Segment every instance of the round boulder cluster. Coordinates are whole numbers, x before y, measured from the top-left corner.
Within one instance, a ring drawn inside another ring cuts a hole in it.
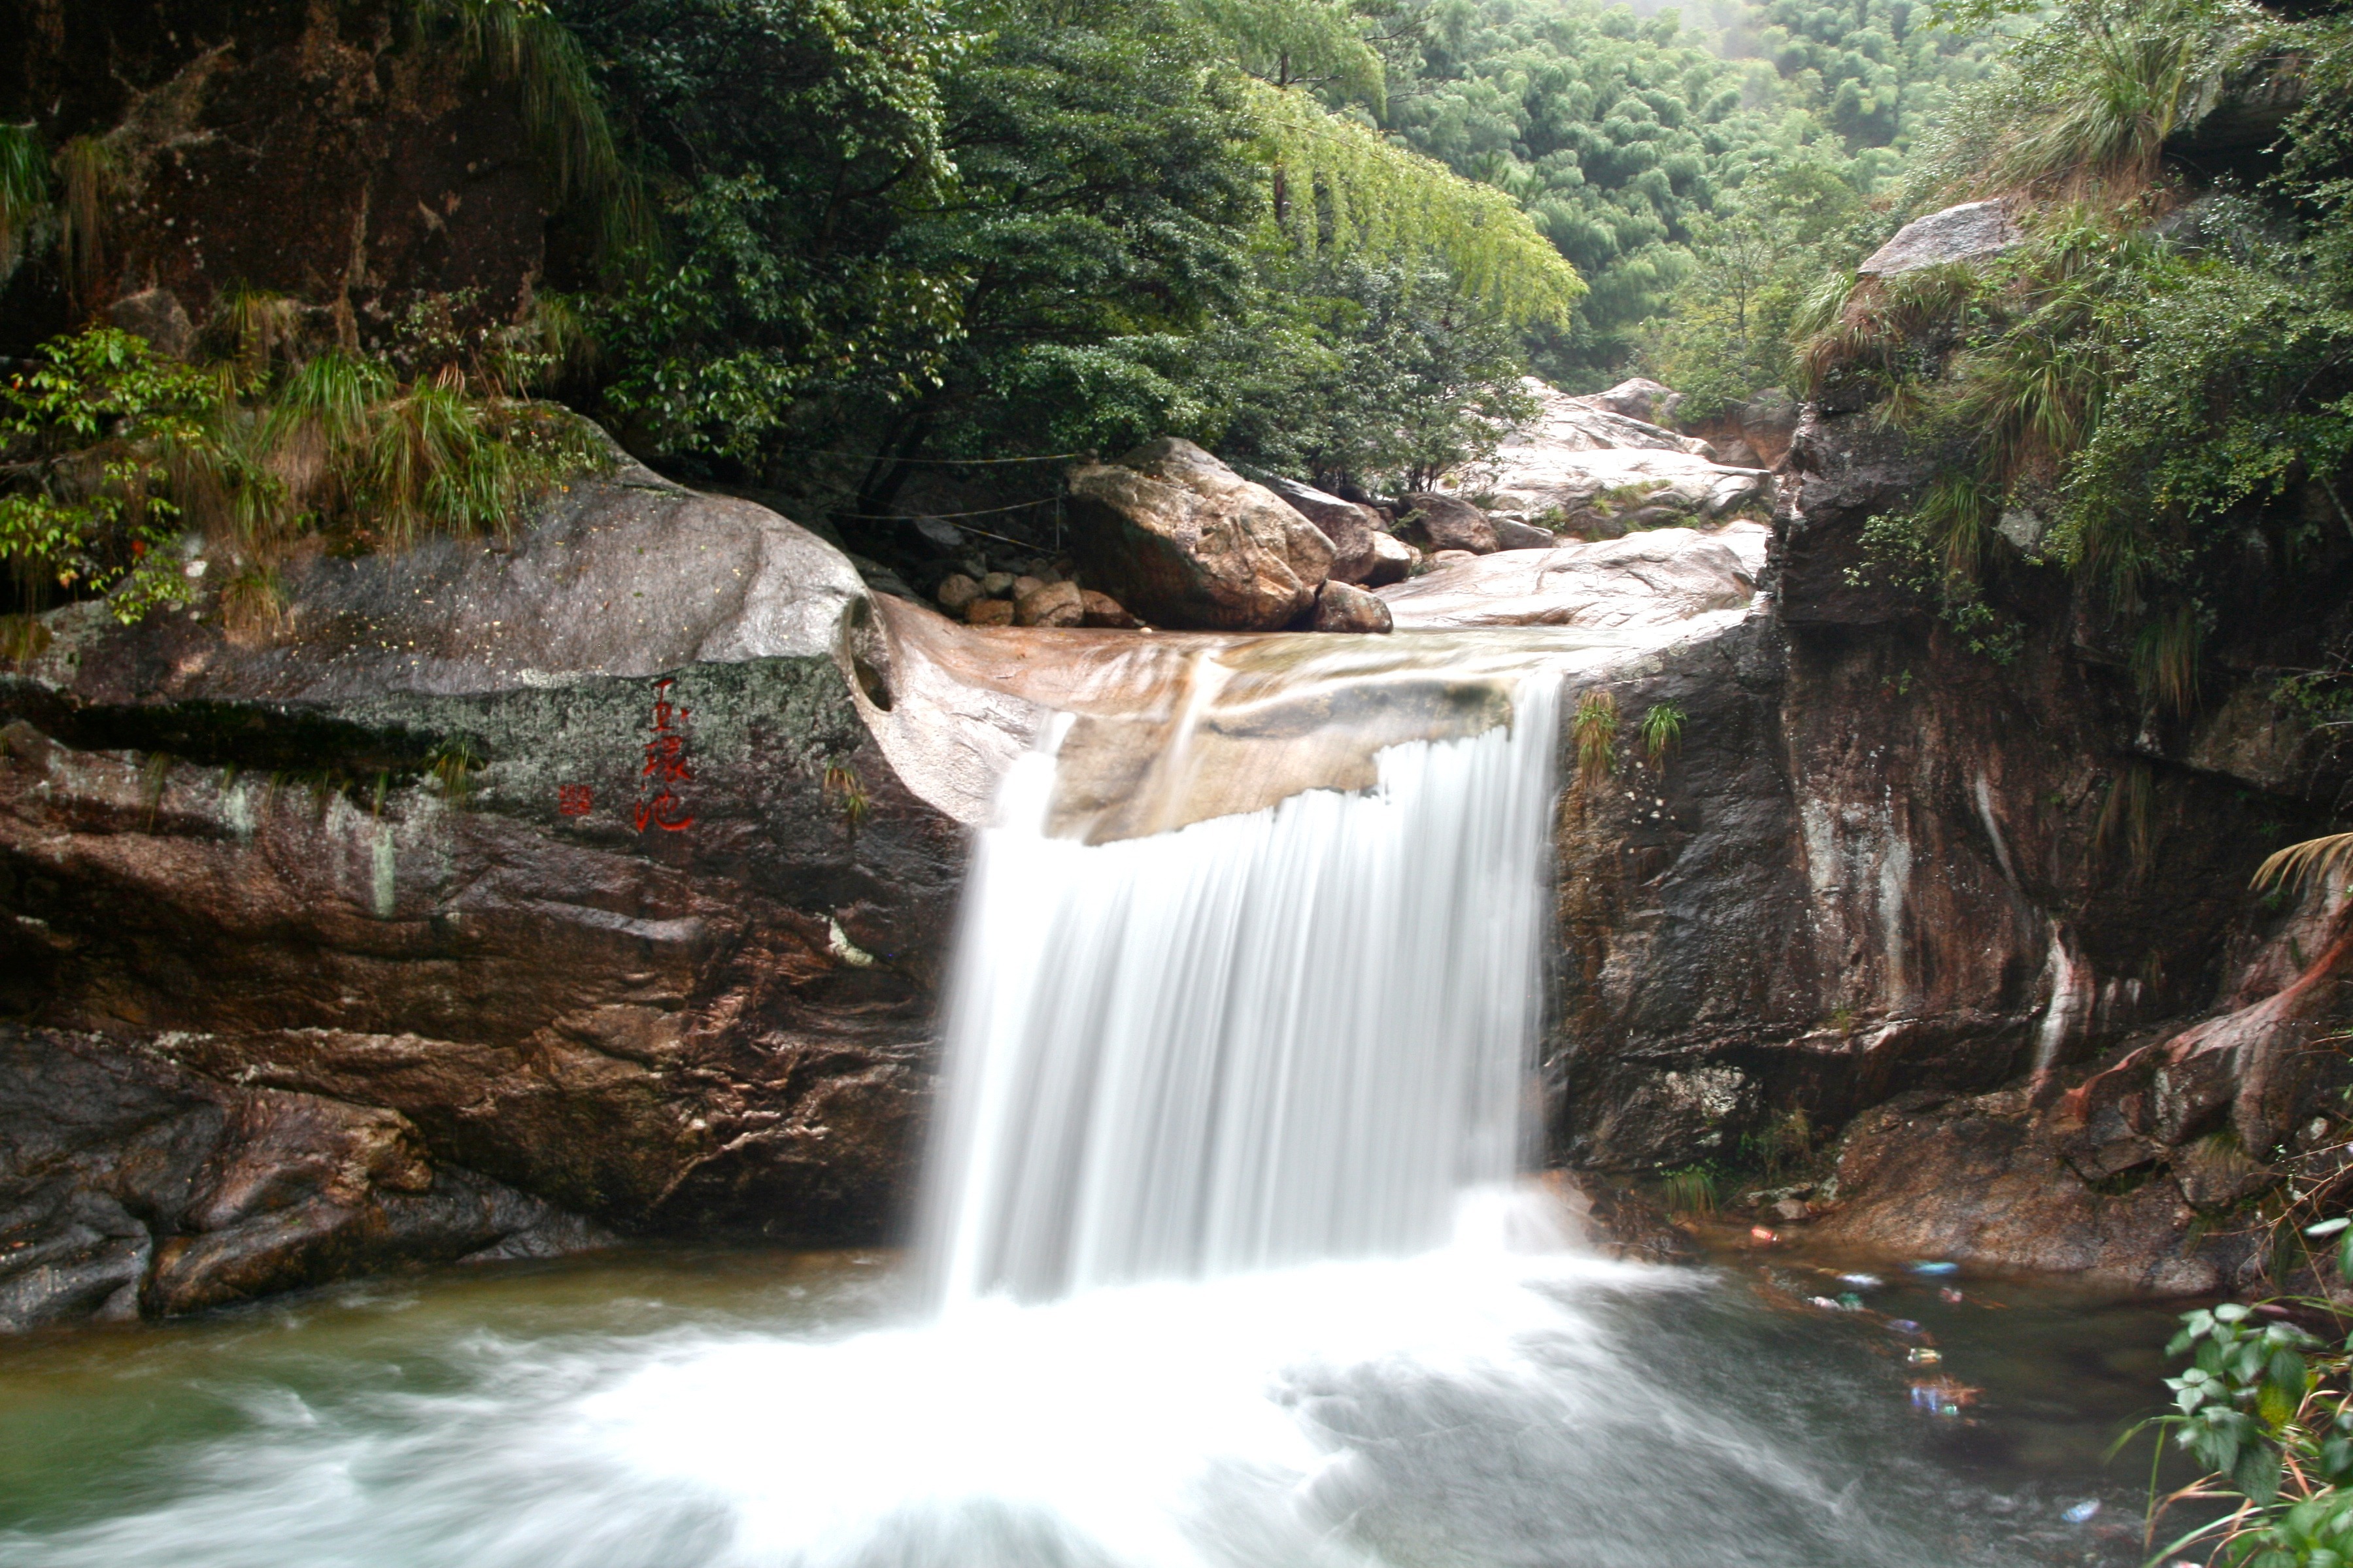
[[[987,570],[986,562],[975,560],[943,578],[934,595],[944,612],[975,626],[1009,626],[1061,627],[1134,627],[1139,624],[1114,598],[1082,586],[1077,580],[1073,564],[1066,558],[1057,561],[1039,560],[1024,563],[1022,571]]]

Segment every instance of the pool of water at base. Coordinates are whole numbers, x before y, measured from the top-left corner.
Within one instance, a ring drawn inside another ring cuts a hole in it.
[[[41,1333],[0,1342],[0,1563],[44,1568],[1258,1568],[1258,1564],[1858,1567],[1862,1564],[2137,1564],[2150,1445],[2103,1458],[2120,1428],[2161,1402],[2162,1349],[2180,1309],[2023,1279],[1913,1276],[1894,1263],[1727,1249],[1704,1266],[1649,1268],[1583,1255],[1460,1246],[1417,1258],[1316,1266],[1203,1283],[1132,1286],[1034,1307],[994,1300],[935,1320],[892,1254],[649,1249],[357,1282],[177,1323]]]

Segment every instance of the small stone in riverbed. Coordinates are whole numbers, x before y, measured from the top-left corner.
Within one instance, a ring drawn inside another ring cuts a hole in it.
[[[1003,597],[1011,593],[1015,581],[1014,575],[1004,572],[991,572],[982,578],[979,584],[982,595],[988,597]]]
[[[1038,585],[1017,600],[1015,618],[1018,625],[1035,626],[1074,626],[1082,624],[1085,617],[1082,591],[1074,584],[1064,581]]]
[[[1026,574],[1014,578],[1009,586],[1009,596],[1018,604],[1023,599],[1046,584],[1042,580],[1035,576]]]
[[[1012,625],[1015,617],[1015,605],[1009,600],[999,598],[975,599],[967,607],[965,616],[969,624],[983,626]]]
[[[942,608],[952,616],[963,614],[965,608],[981,595],[980,584],[970,576],[959,573],[950,574],[940,583],[934,596]]]
[[[1355,586],[1331,579],[1319,589],[1313,624],[1314,629],[1321,632],[1387,633],[1392,630],[1392,616],[1388,605],[1377,596]]]
[[[1106,595],[1092,590],[1082,590],[1081,594],[1084,625],[1090,627],[1113,628],[1133,628],[1139,624],[1116,600]]]
[[[1478,558],[1473,552],[1459,550],[1439,550],[1430,555],[1429,560],[1433,566],[1444,566]]]

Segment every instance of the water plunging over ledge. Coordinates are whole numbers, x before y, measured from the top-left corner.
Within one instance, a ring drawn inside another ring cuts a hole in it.
[[[1525,1143],[1524,1087],[1540,1011],[1538,963],[1558,684],[1541,674],[1518,682],[1507,722],[1465,740],[1413,742],[1378,752],[1376,788],[1307,791],[1262,811],[1201,820],[1175,832],[1094,846],[1050,836],[1055,762],[1044,752],[1018,763],[1006,783],[1002,818],[979,838],[947,1012],[947,1086],[931,1180],[932,1243],[951,1300],[1004,1289],[1029,1299],[1144,1278],[1208,1276],[1320,1258],[1404,1254],[1440,1244],[1462,1194],[1509,1180]]]
[[[2082,1319],[2070,1300],[1994,1313],[1897,1283],[1880,1300],[1943,1337],[1951,1371],[1988,1388],[1985,1431],[1930,1426],[1875,1322],[1793,1307],[1819,1278],[1794,1258],[1725,1271],[1633,1266],[1547,1241],[1504,1187],[1524,1152],[1561,683],[1627,652],[1599,638],[1546,634],[1099,643],[1064,668],[1060,746],[1015,762],[981,836],[946,1017],[949,1059],[925,1219],[926,1289],[885,1259],[643,1253],[364,1282],[153,1330],[0,1345],[0,1568],[1787,1568],[2137,1563],[2137,1531],[2103,1539],[2059,1522],[2087,1494],[2126,1518],[2136,1477],[2099,1478],[2097,1450],[2153,1379],[2168,1320],[2160,1309]],[[2144,1342],[2147,1361],[2103,1386],[2079,1365]],[[920,712],[920,668],[899,668],[896,714]],[[2094,1401],[2052,1417],[2052,1371]]]

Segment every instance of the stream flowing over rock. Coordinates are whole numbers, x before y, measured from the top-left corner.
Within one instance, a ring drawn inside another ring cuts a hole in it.
[[[1035,625],[974,626],[868,587],[831,546],[752,502],[695,494],[618,458],[552,497],[507,542],[435,538],[398,555],[295,562],[281,628],[228,637],[209,598],[126,629],[91,605],[47,616],[47,645],[0,679],[0,965],[16,1136],[0,1175],[0,1313],[11,1325],[185,1310],[371,1268],[662,1233],[850,1242],[898,1235],[933,1079],[938,986],[967,848],[1009,769],[1042,744],[1057,752],[1045,831],[1100,846],[1377,784],[1385,749],[1504,727],[1532,670],[1562,683],[1541,1118],[1551,1159],[1602,1178],[1727,1157],[1790,1122],[1848,1132],[1798,1214],[1836,1238],[2182,1291],[2226,1283],[2248,1249],[2224,1218],[2271,1184],[2337,1062],[2307,1047],[2347,1021],[2348,907],[2325,894],[2268,912],[2242,887],[2284,817],[2319,822],[2334,765],[2247,693],[2277,648],[2225,649],[2203,718],[2156,731],[2139,721],[2125,665],[2055,611],[1997,665],[1857,573],[1863,525],[1917,489],[1921,463],[1864,416],[1811,413],[1794,438],[1773,516],[1455,558],[1372,592],[1327,575],[1342,552],[1291,502],[1175,441],[1073,474],[1074,493],[1140,566],[1122,602],[1233,620],[1228,630],[1177,632],[1068,625],[1069,584],[1034,584]],[[1671,446],[1523,451],[1522,465],[1667,460],[1753,499],[1766,480]],[[1246,629],[1303,624],[1322,597],[1378,605],[1391,636]],[[1605,769],[1578,766],[1587,713],[1615,715]],[[2351,551],[2316,561],[2316,607]]]

